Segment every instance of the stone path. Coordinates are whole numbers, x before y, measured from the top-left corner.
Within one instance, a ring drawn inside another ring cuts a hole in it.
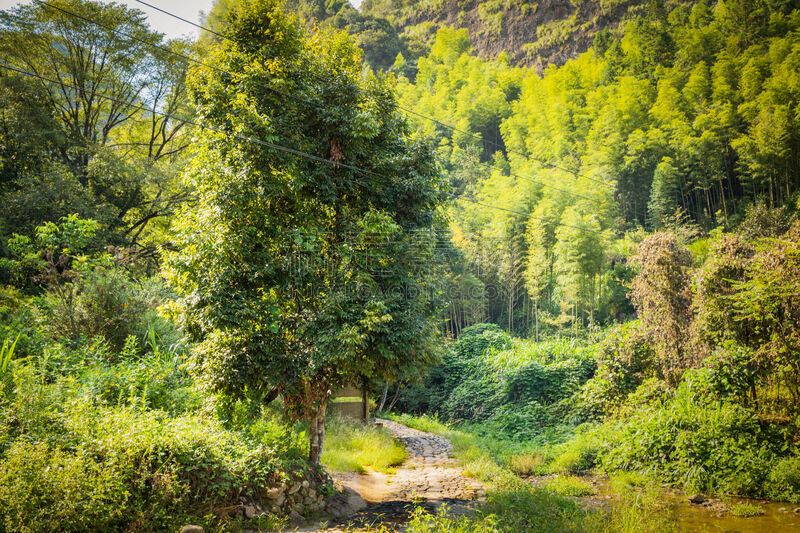
[[[480,482],[466,477],[451,457],[451,444],[446,438],[430,433],[420,431],[389,420],[377,419],[376,423],[380,424],[405,445],[409,457],[397,470],[395,475],[386,477],[387,489],[378,501],[373,501],[363,510],[333,526],[323,525],[303,530],[308,532],[333,533],[357,530],[364,527],[385,526],[391,530],[402,531],[410,514],[416,507],[421,506],[430,512],[436,512],[443,504],[447,504],[448,512],[455,515],[472,514],[475,503],[485,495],[485,489]],[[365,494],[365,500],[375,499]]]

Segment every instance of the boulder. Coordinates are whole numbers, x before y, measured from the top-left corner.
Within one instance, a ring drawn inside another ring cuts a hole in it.
[[[200,526],[194,525],[186,525],[181,528],[180,533],[204,533],[204,528]]]
[[[281,485],[277,487],[271,488],[264,492],[264,497],[268,499],[274,500],[278,499],[278,497],[282,495],[285,490],[285,486]]]
[[[691,503],[696,504],[701,504],[706,501],[706,499],[704,495],[699,493],[693,495],[689,497],[688,501]]]

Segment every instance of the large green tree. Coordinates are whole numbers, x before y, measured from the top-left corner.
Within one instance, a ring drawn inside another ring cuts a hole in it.
[[[290,415],[309,421],[311,463],[318,463],[322,452],[327,398],[340,385],[369,378],[406,379],[421,371],[435,355],[439,334],[438,275],[433,260],[440,205],[446,197],[435,157],[427,143],[412,140],[407,123],[397,112],[391,79],[362,70],[361,53],[346,34],[327,31],[311,34],[274,0],[239,3],[227,14],[226,37],[209,44],[206,62],[219,68],[197,68],[190,77],[190,92],[203,127],[186,181],[197,193],[197,203],[180,215],[178,242],[182,250],[169,258],[166,274],[182,297],[175,306],[181,323],[195,344],[193,366],[207,388],[266,401],[280,391]],[[274,147],[278,144],[322,159],[315,160]]]
[[[189,44],[182,41],[167,42],[149,27],[143,12],[116,4],[106,4],[84,0],[56,0],[20,6],[0,12],[0,150],[0,200],[10,208],[0,221],[7,232],[31,233],[37,225],[75,212],[101,221],[103,238],[116,244],[142,244],[153,221],[171,215],[177,205],[188,198],[187,191],[176,186],[179,156],[188,144],[185,119],[189,116],[185,82]]]

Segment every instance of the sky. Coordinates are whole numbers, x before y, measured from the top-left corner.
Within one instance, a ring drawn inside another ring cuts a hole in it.
[[[173,38],[185,35],[198,37],[198,30],[192,26],[148,7],[133,0],[117,0],[117,2],[139,9],[147,15],[151,27],[157,31],[163,33],[169,38]],[[147,3],[180,16],[196,23],[200,23],[199,16],[200,11],[209,11],[215,0],[145,0]],[[32,3],[32,0],[0,0],[0,9],[7,9],[21,3],[26,4]],[[360,5],[361,0],[350,0],[352,4],[356,6]]]
[[[143,11],[147,16],[152,28],[164,34],[169,38],[173,38],[185,35],[197,37],[199,31],[192,26],[148,7],[133,0],[117,0],[117,2]],[[147,3],[180,16],[196,23],[200,23],[199,16],[200,11],[209,11],[214,0],[145,0]],[[33,2],[30,0],[21,1],[16,0],[0,0],[0,9],[7,9],[21,3],[26,5]]]

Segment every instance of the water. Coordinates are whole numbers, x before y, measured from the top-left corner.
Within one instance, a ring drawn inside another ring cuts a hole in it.
[[[722,499],[711,498],[702,504],[693,504],[688,502],[688,496],[680,490],[664,489],[660,498],[677,525],[679,531],[697,533],[800,533],[800,506],[781,502],[776,503],[763,500],[754,500],[732,497],[726,497]],[[592,507],[614,505],[614,493],[608,485],[606,478],[587,476],[586,479],[591,482],[596,492],[593,496],[579,498]],[[728,510],[729,506],[737,503],[748,503],[757,505],[765,511],[764,515],[753,517],[738,517],[731,515]],[[537,485],[541,481],[541,477],[537,480],[528,480]],[[795,513],[796,508],[799,512]]]

